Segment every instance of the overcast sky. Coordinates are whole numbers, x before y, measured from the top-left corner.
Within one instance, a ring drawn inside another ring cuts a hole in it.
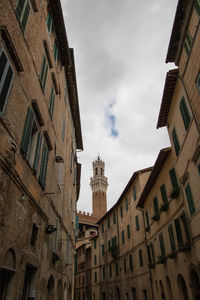
[[[165,60],[177,4],[177,0],[91,0],[62,0],[63,11],[69,44],[74,50],[79,101],[84,149],[84,152],[78,154],[78,159],[82,166],[81,190],[78,205],[78,209],[91,212],[92,208],[92,194],[89,184],[92,173],[92,162],[99,154],[105,162],[105,174],[108,178],[109,184],[107,194],[108,209],[116,202],[134,172],[153,165],[160,149],[169,146],[169,142],[166,129],[156,129],[157,122],[166,73],[170,69],[175,67],[171,64],[165,64]]]

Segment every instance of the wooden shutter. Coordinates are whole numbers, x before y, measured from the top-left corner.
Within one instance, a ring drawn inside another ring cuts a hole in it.
[[[127,235],[129,239],[131,235],[130,232],[130,224],[128,224],[127,227]]]
[[[104,233],[104,224],[102,224],[102,233]]]
[[[157,213],[159,212],[158,205],[158,201],[157,197],[155,197],[153,198],[154,212]]]
[[[149,264],[152,264],[152,260],[150,248],[150,245],[147,245],[147,250],[148,260]]]
[[[192,194],[191,189],[189,183],[188,183],[185,189],[185,191],[187,198],[189,208],[190,212],[190,215],[193,215],[195,212],[195,208]]]
[[[166,190],[165,185],[162,185],[160,188],[162,199],[164,204],[168,203],[168,200]]]
[[[174,220],[176,231],[177,238],[178,244],[178,246],[181,246],[183,242],[183,240],[181,228],[180,222],[179,218],[178,218]]]
[[[136,187],[133,187],[132,193],[133,191],[133,198],[135,202],[136,199]]]
[[[109,273],[111,274],[109,274],[111,278],[112,276],[112,265],[110,265],[109,268]]]
[[[39,181],[42,187],[45,188],[46,172],[47,172],[48,156],[48,150],[46,144],[44,144],[42,155],[42,159],[40,169]]]
[[[114,212],[113,215],[113,224],[116,224],[116,216]]]
[[[172,132],[172,137],[175,149],[176,156],[177,154],[178,156],[178,154],[180,150],[180,146],[176,132],[175,127]]]
[[[55,96],[55,92],[52,86],[51,91],[50,99],[49,106],[49,111],[51,118],[53,117],[54,105]]]
[[[108,229],[110,229],[110,218],[108,218],[107,223]]]
[[[190,123],[190,118],[191,120],[190,116],[186,103],[184,97],[183,97],[180,103],[180,109],[181,113],[185,128],[187,130],[188,127]]]
[[[5,78],[6,79],[2,78],[2,81],[4,82],[0,82],[0,112],[2,112],[7,98],[12,81],[13,77],[14,74],[12,69],[8,61],[7,63],[7,72]]]
[[[121,219],[123,216],[123,207],[121,205],[120,210]]]
[[[138,231],[140,227],[139,224],[139,216],[137,216],[139,215],[135,216],[136,230]]]
[[[165,256],[166,252],[165,254],[165,249],[163,236],[162,232],[159,236],[159,241],[160,245],[161,255]]]
[[[29,106],[27,113],[24,129],[22,139],[21,145],[21,149],[25,156],[27,155],[31,141],[32,130],[34,121],[34,114],[31,108]]]
[[[126,198],[126,211],[128,211],[128,198]]]
[[[151,241],[150,246],[152,257],[153,262],[155,262],[155,256],[153,244]]]
[[[186,238],[188,242],[191,242],[191,240],[189,228],[188,223],[185,212],[183,212],[183,215],[181,217],[184,227],[185,233]]]
[[[133,264],[132,255],[129,255],[129,265],[130,271],[133,271]]]
[[[169,172],[170,178],[172,185],[173,188],[177,188],[178,186],[178,182],[175,170],[173,167]]]
[[[176,250],[176,247],[174,237],[172,224],[171,223],[168,227],[169,238],[170,240],[171,250],[174,251]]]
[[[104,255],[104,245],[102,245],[102,255]]]
[[[145,212],[146,222],[146,226],[149,227],[150,226],[149,221],[149,216],[148,211]]]
[[[117,264],[116,262],[115,266],[116,276],[118,276],[119,272],[118,262]]]
[[[109,253],[111,249],[111,243],[109,239],[108,241],[108,249]]]
[[[21,21],[21,25],[24,32],[27,24],[27,23],[30,11],[30,8],[29,1],[27,1],[26,6],[24,10],[23,16]]]
[[[58,49],[56,43],[54,43],[54,50],[53,48],[55,63],[57,61],[58,53]]]
[[[123,229],[121,233],[122,235],[122,242],[124,245],[125,240],[124,235],[124,231]]]
[[[124,259],[124,272],[126,273],[127,272],[126,263],[126,259]]]
[[[139,249],[139,259],[140,265],[142,268],[143,264],[143,258],[142,249]]]
[[[52,18],[50,14],[48,12],[47,22],[47,26],[49,34],[50,33],[52,29]]]
[[[37,173],[38,169],[38,165],[39,161],[40,153],[42,141],[42,135],[40,131],[38,134],[36,148],[34,161],[33,168],[34,172]]]

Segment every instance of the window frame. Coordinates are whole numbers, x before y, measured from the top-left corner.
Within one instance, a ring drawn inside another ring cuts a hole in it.
[[[180,151],[180,145],[179,141],[175,127],[174,127],[171,134],[173,142],[176,155],[177,157]]]
[[[26,30],[27,25],[31,10],[31,5],[29,0],[22,0],[23,2],[21,9],[21,12],[18,11],[18,8],[20,8],[20,4],[19,4],[21,0],[18,0],[16,4],[15,11],[17,17],[20,23],[21,28],[24,33]],[[28,10],[28,14],[26,18],[24,18],[25,16],[25,12],[26,14],[27,7],[29,7]],[[25,21],[25,24],[22,23]]]
[[[191,121],[191,117],[187,106],[186,101],[184,97],[182,97],[182,98],[179,105],[180,110],[181,114],[185,129],[187,132],[187,130],[189,126]]]

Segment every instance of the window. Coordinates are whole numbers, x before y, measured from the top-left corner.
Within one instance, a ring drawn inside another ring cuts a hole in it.
[[[95,272],[94,276],[95,274],[95,282],[97,282],[97,272]]]
[[[150,225],[149,220],[149,216],[148,211],[145,212],[146,224],[147,229]]]
[[[186,102],[184,98],[185,97],[183,97],[180,103],[180,109],[181,113],[185,128],[187,130],[188,127],[190,123],[191,118],[187,107]]]
[[[162,256],[166,256],[165,248],[164,243],[163,234],[161,233],[160,232],[159,237],[160,248],[161,254]]]
[[[168,227],[168,230],[170,242],[171,250],[172,252],[176,250],[175,242],[174,237],[172,224],[171,223]]]
[[[155,197],[153,198],[153,202],[154,210],[155,214],[159,213],[158,202],[158,201],[157,197]]]
[[[119,273],[119,266],[117,262],[115,265],[115,273],[117,277]]]
[[[198,15],[200,16],[200,0],[195,0],[194,7]]]
[[[102,224],[102,233],[104,233],[104,224]]]
[[[127,272],[126,259],[124,259],[124,273],[126,273]]]
[[[130,271],[133,271],[133,264],[132,255],[129,255],[129,265]]]
[[[55,62],[57,62],[58,54],[58,48],[56,44],[56,43],[55,41],[53,50]]]
[[[167,204],[168,202],[168,200],[166,190],[164,183],[160,188],[162,199],[164,204]]]
[[[37,240],[38,232],[38,228],[36,224],[34,223],[33,222],[32,230],[31,241],[31,245],[34,246],[35,246]]]
[[[2,48],[2,50],[0,50],[0,116],[1,116],[4,110],[5,106],[12,84],[14,74],[10,64],[7,57],[5,53]]]
[[[106,275],[105,271],[105,267],[103,267],[102,271],[103,275],[103,279],[105,279]]]
[[[122,242],[124,245],[125,242],[124,231],[123,229],[121,233],[122,235]]]
[[[116,246],[117,244],[117,237],[115,236],[113,237],[112,238],[112,247]]]
[[[178,186],[178,182],[175,170],[173,167],[169,172],[171,183],[173,188],[176,189]]]
[[[181,227],[180,220],[179,218],[178,218],[174,220],[175,225],[176,233],[178,244],[179,247],[181,247],[183,243],[183,239]]]
[[[43,146],[42,157],[40,168],[39,182],[44,190],[45,187],[46,176],[47,170],[48,158],[49,154],[47,146],[45,142],[44,142]]]
[[[128,224],[127,227],[127,235],[130,240],[131,235],[130,230],[130,224]]]
[[[196,84],[199,92],[200,94],[200,72],[199,72],[196,80]]]
[[[96,249],[96,238],[94,241],[94,249]]]
[[[155,257],[153,243],[152,242],[147,246],[147,250],[148,256],[149,264],[155,263]]]
[[[108,218],[107,223],[108,229],[110,229],[110,218]]]
[[[97,262],[97,258],[95,253],[94,258],[94,263],[96,266]]]
[[[102,245],[102,254],[103,256],[105,252],[104,251],[104,245]]]
[[[113,224],[116,224],[116,215],[117,214],[113,213]]]
[[[66,121],[65,117],[63,117],[62,122],[62,141],[64,141],[65,135],[65,133]],[[71,162],[72,157],[70,160],[70,165],[71,167],[70,167],[72,170]],[[71,149],[71,153],[72,155],[72,151]]]
[[[120,215],[122,219],[123,217],[123,207],[121,205],[120,210]]]
[[[30,5],[28,0],[18,0],[16,8],[16,14],[19,20],[23,31],[25,31],[27,23],[29,17],[30,9]]]
[[[108,250],[110,253],[111,249],[111,242],[112,241],[108,240]]]
[[[41,86],[44,93],[46,81],[48,69],[48,65],[47,60],[45,56],[46,55],[43,55],[42,64],[41,66],[40,77],[39,76]]]
[[[52,29],[52,18],[50,14],[51,13],[48,13],[47,20],[46,24],[47,24],[48,33],[51,33]]]
[[[199,162],[197,169],[198,167],[198,172],[200,176],[200,164]]]
[[[55,95],[55,91],[53,87],[51,88],[51,92],[49,104],[48,110],[49,108],[49,113],[51,117],[52,120],[53,116],[54,105]]]
[[[109,274],[111,278],[112,276],[112,265],[109,265]]]
[[[189,183],[188,183],[185,189],[185,191],[188,203],[190,213],[191,217],[195,212],[195,209],[194,202],[191,189]]]
[[[138,232],[140,228],[139,223],[139,216],[137,214],[135,217],[136,229]]]
[[[136,199],[136,187],[133,187],[132,191],[133,195],[134,202]]]
[[[175,128],[173,128],[172,134],[173,144],[174,142],[175,152],[177,156],[180,150],[180,146],[178,138],[176,132]]]
[[[126,211],[128,211],[128,198],[126,198]]]
[[[188,56],[190,52],[192,46],[193,40],[189,31],[189,29],[186,34],[186,35],[184,43],[184,47],[187,54]]]
[[[143,265],[143,258],[142,249],[139,249],[139,261],[141,268]]]

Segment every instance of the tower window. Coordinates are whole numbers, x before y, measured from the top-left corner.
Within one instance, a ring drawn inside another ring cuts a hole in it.
[[[99,174],[98,173],[98,169],[96,167],[95,169],[95,175]]]

